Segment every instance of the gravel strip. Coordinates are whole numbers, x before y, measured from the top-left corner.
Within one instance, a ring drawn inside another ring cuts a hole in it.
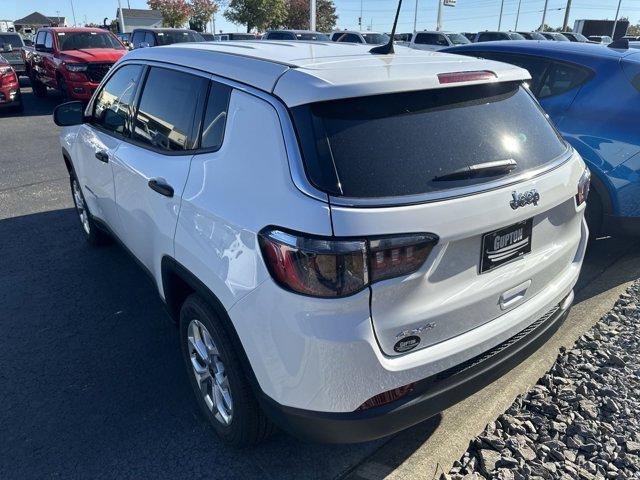
[[[545,479],[615,479],[640,478],[640,280],[620,296],[611,312],[607,314],[569,350],[563,348],[550,372],[544,375],[530,391],[516,399],[507,412],[486,427],[483,433],[472,441],[467,451],[460,460],[455,462],[450,472],[441,476],[441,480],[450,479],[494,478],[504,480]]]

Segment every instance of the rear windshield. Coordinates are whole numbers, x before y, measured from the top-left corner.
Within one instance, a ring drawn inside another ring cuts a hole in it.
[[[368,33],[361,33],[367,44],[385,44],[389,42],[390,38],[387,34]]]
[[[292,113],[301,144],[307,175],[316,187],[333,195],[367,198],[421,194],[472,185],[522,173],[549,163],[566,151],[566,146],[530,94],[518,82],[510,82],[391,94],[324,102],[293,108]],[[443,181],[436,178],[473,165],[514,159],[518,164],[513,170],[495,175]]]
[[[329,36],[321,33],[296,33],[295,35],[298,40],[321,41],[329,41]]]
[[[14,49],[20,48],[24,46],[24,44],[20,36],[16,34],[2,34],[0,37],[0,44],[10,44]]]
[[[189,32],[178,31],[174,32],[157,32],[157,42],[159,46],[173,44],[177,43],[194,42],[202,42],[204,39],[198,34],[194,32]]]
[[[65,51],[87,49],[107,48],[108,49],[124,49],[123,45],[110,33],[92,32],[57,32],[57,37],[60,51]]]
[[[471,43],[465,36],[457,33],[453,33],[451,34],[447,34],[447,36],[452,43],[454,45],[458,45]]]

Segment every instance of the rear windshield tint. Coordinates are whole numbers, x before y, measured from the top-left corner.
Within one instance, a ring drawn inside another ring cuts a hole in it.
[[[292,113],[300,141],[307,174],[311,182],[320,189],[334,195],[367,198],[421,194],[472,185],[522,173],[548,164],[565,152],[567,147],[530,94],[518,83],[495,83],[482,85],[381,95],[317,103],[293,108]],[[516,160],[517,166],[509,172],[474,178],[445,181],[435,179],[469,166],[504,160]]]

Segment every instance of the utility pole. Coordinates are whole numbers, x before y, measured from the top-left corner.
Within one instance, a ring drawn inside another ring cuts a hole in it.
[[[316,31],[316,0],[310,0],[310,30],[312,31]]]
[[[416,0],[415,3],[414,21],[413,26],[413,32],[415,33],[417,29],[417,23],[418,5],[418,0]]]
[[[126,31],[124,21],[123,13],[120,0],[118,0],[119,14],[120,33],[125,33]]]
[[[503,14],[504,0],[501,0],[501,5],[499,18],[498,31],[502,30],[501,29],[501,25],[502,19]]]
[[[520,12],[521,2],[523,0],[519,0],[518,5],[516,19],[515,24],[514,31],[517,31],[518,29],[518,24]],[[572,0],[568,0],[570,1]]]
[[[611,36],[614,41],[615,39],[615,33],[618,21],[619,13],[621,5],[621,1],[623,0],[619,0],[615,18],[612,34]]]
[[[358,20],[359,30],[360,31],[362,31],[362,25],[363,7],[363,0],[360,0],[360,15]]]
[[[544,27],[545,23],[547,10],[548,4],[548,0],[545,0],[545,3],[543,12],[542,21],[540,26],[538,30],[540,31],[544,31]]]
[[[75,12],[73,2],[73,0],[70,0],[74,25],[74,27],[77,26]]]
[[[570,12],[572,0],[567,0],[567,2],[564,19],[563,24],[563,31],[567,31]]]
[[[442,30],[442,1],[444,0],[438,0],[437,22],[436,28],[437,32]]]

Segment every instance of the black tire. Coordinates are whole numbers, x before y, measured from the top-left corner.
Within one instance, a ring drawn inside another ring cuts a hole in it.
[[[261,409],[248,381],[230,336],[212,307],[197,294],[192,294],[185,301],[180,312],[180,338],[181,348],[189,380],[201,411],[220,439],[228,445],[241,448],[256,445],[270,436],[273,432],[275,427]],[[213,411],[208,407],[195,375],[191,357],[196,351],[189,344],[189,325],[194,320],[200,322],[207,330],[217,349],[219,358],[223,364],[232,400],[232,414],[230,423],[226,424],[216,417],[216,406],[212,407]]]
[[[590,234],[589,239],[590,241],[594,241],[603,234],[602,230],[604,210],[601,198],[595,189],[591,188],[587,201],[587,205],[585,213],[585,217]]]
[[[70,182],[71,192],[75,207],[80,221],[81,229],[88,243],[96,246],[110,243],[111,237],[98,226],[93,218],[84,198],[80,185],[74,173],[72,173],[70,177]],[[82,208],[86,214],[87,224],[84,223],[80,212],[81,208]],[[78,204],[79,202],[83,202],[80,209]],[[77,188],[77,195],[75,193]]]
[[[34,96],[38,98],[45,98],[47,95],[47,87],[36,79],[35,76],[31,76],[30,81],[32,88]]]

